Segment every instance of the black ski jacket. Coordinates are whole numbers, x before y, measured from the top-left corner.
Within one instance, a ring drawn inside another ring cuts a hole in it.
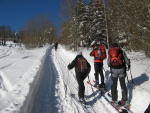
[[[82,73],[77,71],[78,66],[77,68],[78,64],[78,58],[84,57],[81,55],[77,55],[73,61],[68,65],[68,69],[71,69],[75,67],[75,71],[76,75],[80,75],[84,73]],[[88,71],[90,72],[91,68],[91,67],[88,61],[87,62]]]

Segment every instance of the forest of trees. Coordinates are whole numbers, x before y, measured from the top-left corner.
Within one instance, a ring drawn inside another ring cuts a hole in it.
[[[25,25],[20,32],[20,33],[22,37],[21,40],[22,38],[22,43],[23,43],[29,48],[42,47],[46,44],[51,43],[53,42],[55,37],[56,37],[56,31],[54,25],[49,19],[47,16],[43,15],[39,15],[37,16],[36,16],[30,19]]]
[[[12,30],[10,26],[0,26],[0,44],[5,46],[6,45],[6,41],[9,40],[19,43],[23,43],[24,44],[26,48],[31,48],[42,47],[46,44],[54,43],[52,42],[55,40],[56,34],[56,30],[53,23],[49,19],[46,15],[38,15],[33,17],[29,20],[25,24],[19,31],[20,32],[14,32],[16,31]]]
[[[0,45],[1,45],[5,46],[6,44],[7,39],[8,40],[15,39],[15,33],[11,28],[10,26],[0,26]]]
[[[62,21],[61,27],[60,42],[66,45],[70,45],[71,46],[75,49],[81,46],[90,46],[90,44],[93,40],[100,41],[108,48],[111,43],[116,42],[120,44],[120,45],[130,51],[132,50],[136,51],[141,50],[145,52],[146,56],[150,56],[150,1],[148,0],[141,1],[133,0],[109,0],[109,2],[105,0],[91,0],[87,3],[86,4],[86,0],[77,0],[77,2],[74,2],[74,0],[62,0],[62,8],[61,13],[62,19],[66,20],[67,21]],[[63,16],[64,13],[64,18]]]
[[[52,21],[45,15],[38,15],[31,18],[17,33],[8,26],[0,26],[0,44],[5,46],[6,40],[11,38],[16,39],[20,43],[25,44],[26,48],[30,48],[41,47],[48,43],[52,43],[56,41],[62,44],[66,45],[70,48],[77,50],[78,47],[85,47],[89,48],[91,46],[91,42],[95,41],[99,41],[104,44],[108,49],[111,43],[117,42],[124,48],[129,51],[133,50],[136,51],[143,51],[147,57],[150,57],[150,0],[136,1],[138,0],[61,0],[61,6],[59,14],[60,18],[60,22],[59,29],[60,33],[56,35],[56,29]]]

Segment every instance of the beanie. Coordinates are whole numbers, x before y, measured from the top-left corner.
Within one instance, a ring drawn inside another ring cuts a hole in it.
[[[80,49],[77,51],[77,55],[82,55],[82,51]]]

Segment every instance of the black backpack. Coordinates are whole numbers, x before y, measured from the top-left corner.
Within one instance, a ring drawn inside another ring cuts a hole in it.
[[[91,67],[88,62],[84,57],[80,57],[79,59],[78,57],[77,64],[78,62],[77,67],[77,72],[84,74],[89,74],[89,73],[91,69]]]

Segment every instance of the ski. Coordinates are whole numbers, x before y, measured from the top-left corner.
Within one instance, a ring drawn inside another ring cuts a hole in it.
[[[111,96],[107,91],[107,94],[106,91],[102,90],[100,89],[102,88],[94,87],[94,86],[91,82],[87,81],[87,85],[88,84],[95,88],[99,90],[101,94],[101,96],[103,96],[106,101],[114,108],[119,112],[123,110],[119,107],[121,106],[118,106],[118,108],[114,107],[110,102],[108,98],[107,99],[106,94],[109,96],[111,97]]]
[[[130,111],[132,113],[132,111],[130,109],[130,105],[127,106],[121,105],[120,100],[118,103],[120,107],[122,107],[128,111]],[[110,92],[109,94],[106,89],[106,92],[104,89],[100,88],[99,89],[100,91],[101,89],[103,93],[101,93],[102,96],[104,92],[105,94],[107,92],[107,96],[109,96],[109,98],[112,98]],[[93,80],[94,83],[97,81]],[[104,91],[103,92],[103,90],[104,90]]]
[[[99,90],[103,93],[109,92],[108,91],[108,90],[103,88],[98,87]],[[97,81],[93,80],[94,83],[97,83],[95,82]]]
[[[107,91],[102,88],[96,87],[94,87],[94,86],[91,82],[87,81],[88,84],[97,89],[100,91],[102,92],[100,93],[106,93]]]
[[[123,105],[122,104],[120,100],[118,103],[121,107],[122,106],[127,109],[127,110],[131,112],[130,109],[131,105],[125,105],[127,106]]]
[[[91,82],[87,81],[87,85],[88,84],[97,89],[100,91],[101,97],[102,95],[104,99],[113,107],[119,112],[126,111],[129,113],[134,113],[129,109],[128,109],[124,106],[119,105],[119,107],[118,105],[116,109],[116,107],[112,105],[110,101],[112,97],[110,93],[108,91],[104,90],[100,89],[102,88],[94,87],[94,86]]]
[[[71,97],[79,104],[80,104],[86,113],[95,113],[95,112],[92,106],[91,106],[86,103],[84,104],[79,101],[75,95],[76,94],[71,94]]]
[[[121,111],[127,111],[128,113],[134,113],[130,110],[131,105],[128,106],[125,106],[120,104],[120,101],[118,103],[120,107],[122,109]],[[104,96],[106,96],[106,98],[110,98],[108,100],[111,100],[112,97],[111,94],[109,92],[106,92],[106,94]],[[103,94],[102,94],[103,95]]]

